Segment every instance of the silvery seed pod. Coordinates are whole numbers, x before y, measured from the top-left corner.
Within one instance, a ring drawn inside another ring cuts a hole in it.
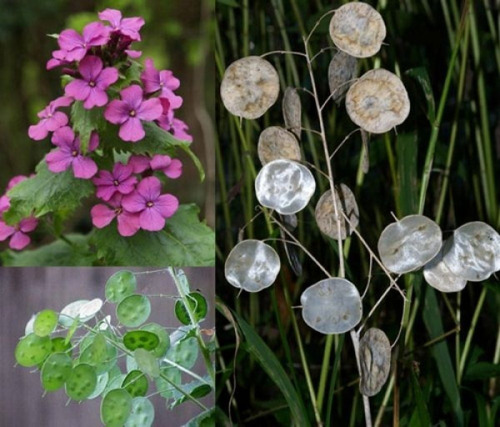
[[[281,127],[277,126],[272,126],[263,130],[260,135],[259,138],[257,150],[259,159],[263,165],[278,159],[286,159],[300,161],[301,159],[301,154],[299,144],[296,138],[292,133]]]
[[[360,392],[366,396],[373,396],[377,394],[386,382],[390,371],[391,359],[391,345],[385,333],[381,330],[377,328],[369,328],[359,342],[359,352],[361,372],[360,385]]]
[[[357,59],[342,51],[338,51],[332,58],[328,70],[328,77],[330,92],[332,95],[334,101],[338,104],[343,98],[349,88],[352,84],[352,80],[356,77],[357,71]]]
[[[291,130],[291,131],[300,141],[302,123],[301,122],[301,101],[296,89],[295,88],[287,87],[284,93],[283,101],[282,103],[283,115],[286,128]]]

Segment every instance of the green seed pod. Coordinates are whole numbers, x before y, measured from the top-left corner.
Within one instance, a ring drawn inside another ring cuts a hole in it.
[[[48,391],[54,391],[64,386],[65,383],[71,374],[72,370],[72,360],[68,354],[64,353],[52,353],[45,361],[41,370],[41,382],[44,389]]]
[[[154,333],[159,339],[159,343],[155,349],[151,351],[154,356],[158,358],[164,356],[166,352],[170,346],[170,338],[167,332],[164,327],[156,323],[151,323],[141,326],[141,330],[148,331]]]
[[[43,362],[47,356],[51,353],[52,347],[52,342],[48,336],[40,337],[33,333],[21,339],[17,345],[15,351],[15,357],[18,364],[27,367],[36,366]]]
[[[133,397],[145,396],[147,392],[149,386],[148,381],[144,373],[138,370],[134,370],[129,372],[123,382],[122,387]]]
[[[189,302],[190,307],[193,312],[194,316],[194,321],[199,322],[205,318],[208,310],[207,302],[203,295],[197,292],[192,292],[187,295],[187,299]],[[175,313],[177,318],[182,324],[187,325],[191,325],[191,320],[183,300],[177,300],[175,306]]]
[[[123,342],[126,348],[133,351],[138,348],[142,348],[149,351],[154,350],[158,346],[159,342],[159,337],[154,333],[142,330],[138,330],[132,331],[126,333],[123,338]]]
[[[158,360],[153,354],[142,348],[139,348],[134,351],[134,357],[136,360],[139,369],[144,373],[148,375],[152,378],[155,378],[159,376],[160,372]]]
[[[119,427],[124,425],[128,418],[132,408],[132,398],[126,390],[122,389],[116,389],[108,392],[102,400],[100,412],[101,416],[101,420],[106,427]]]
[[[51,334],[57,325],[58,317],[56,313],[52,310],[43,310],[37,314],[35,321],[34,320],[33,330],[35,334],[41,337],[47,336]]]
[[[97,375],[94,367],[87,364],[79,364],[74,366],[65,386],[66,394],[72,399],[78,401],[84,400],[94,392],[97,384]]]
[[[134,293],[136,289],[137,285],[136,277],[132,272],[128,271],[118,271],[111,276],[108,280],[105,287],[105,295],[107,300],[114,303],[118,303],[125,297]]]
[[[145,296],[137,294],[126,296],[118,305],[116,311],[117,319],[123,324],[128,327],[137,327],[144,323],[148,319],[151,312],[151,305],[149,299]]]
[[[132,401],[132,407],[131,412],[124,427],[150,427],[153,423],[155,414],[154,407],[150,400],[144,397],[135,397]]]

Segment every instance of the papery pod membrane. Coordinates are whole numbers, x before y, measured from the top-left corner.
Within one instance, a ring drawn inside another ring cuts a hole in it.
[[[239,243],[232,249],[225,262],[225,276],[227,281],[236,288],[240,288],[249,292],[258,292],[272,285],[276,279],[281,267],[279,256],[272,247],[258,240],[249,239]]]
[[[334,239],[338,239],[339,237],[343,240],[352,234],[354,228],[359,225],[359,210],[353,193],[345,184],[341,184],[336,188],[335,195],[335,201],[338,215],[335,215],[335,208],[331,190],[327,190],[321,197],[316,205],[315,214],[315,218],[319,228],[322,233]],[[349,224],[345,219],[342,212],[349,218]]]
[[[158,360],[155,356],[145,349],[139,348],[134,351],[134,357],[136,360],[139,370],[148,375],[152,378],[155,378],[159,376],[160,372]]]
[[[386,382],[390,371],[391,359],[391,345],[385,333],[381,330],[377,328],[369,328],[359,342],[359,352],[361,372],[360,385],[360,392],[366,396],[373,396],[377,394]]]
[[[301,122],[301,113],[302,109],[300,97],[296,89],[291,87],[287,87],[284,94],[282,105],[283,115],[286,128],[289,129],[300,141],[302,123]]]
[[[182,366],[187,369],[191,369],[195,364],[199,354],[199,349],[198,344],[196,338],[193,337],[182,340],[176,341],[170,348],[166,353],[165,358],[178,364]]]
[[[352,84],[357,74],[357,59],[354,57],[342,51],[338,51],[332,58],[328,70],[328,79],[330,92],[334,101],[339,104]]]
[[[91,318],[95,316],[101,309],[103,305],[103,301],[99,298],[96,298],[92,300],[81,306],[79,310],[79,317],[82,318]]]
[[[464,289],[467,283],[467,280],[452,273],[443,260],[444,249],[447,245],[446,240],[442,248],[434,258],[424,266],[423,273],[426,282],[431,286],[441,292],[458,292]]]
[[[90,300],[77,300],[65,306],[61,311],[59,317],[59,323],[66,328],[70,328],[74,323],[75,319],[78,319],[83,322],[87,321],[92,317],[85,319],[80,318],[80,309],[87,304]]]
[[[369,71],[359,78],[349,89],[346,96],[346,109],[349,116],[354,123],[366,131],[371,133],[378,134],[384,133],[403,123],[409,115],[410,109],[410,101],[406,90],[401,80],[394,74],[384,69],[376,69]]]
[[[132,401],[132,406],[131,411],[127,420],[124,427],[150,427],[153,423],[155,414],[154,407],[150,400],[144,397],[135,397]]]
[[[118,303],[125,297],[134,293],[136,289],[137,285],[136,277],[132,272],[128,271],[118,271],[111,276],[108,280],[105,286],[105,295],[107,300],[114,303]]]
[[[116,314],[119,321],[127,327],[137,327],[144,323],[149,318],[151,311],[151,305],[148,297],[138,294],[133,294],[124,298],[118,305],[116,309]]]
[[[261,205],[275,210],[279,213],[285,215],[294,214],[304,209],[308,204],[315,191],[316,185],[313,175],[308,168],[294,161],[281,159],[272,161],[263,166],[256,178],[255,183],[256,197]]]
[[[103,394],[110,378],[110,373],[111,371],[107,372],[105,372],[97,377],[97,383],[95,388],[93,392],[86,398],[89,400],[93,399],[100,396],[102,394]]]
[[[375,55],[380,49],[383,41],[386,35],[386,29],[385,24],[381,16],[373,7],[368,4],[360,2],[351,2],[342,6],[336,10],[330,22],[329,32],[332,39],[337,48],[357,58],[366,58]]]
[[[122,389],[116,389],[108,392],[101,401],[101,408],[100,412],[101,416],[101,420],[106,427],[119,427],[124,425],[128,418],[132,408],[132,398],[126,390]]]
[[[281,236],[289,264],[292,269],[297,277],[300,277],[302,274],[302,264],[300,260],[298,249],[295,244],[288,243],[286,234],[280,227],[280,236]],[[290,215],[282,215],[281,218],[283,225],[289,230],[287,231],[293,232],[297,226],[298,222],[297,217],[294,213]]]
[[[447,242],[443,252],[443,261],[453,274],[467,280],[476,282],[486,280],[493,273],[500,270],[500,235],[490,226],[483,222],[476,221],[467,223],[457,228]]]
[[[325,334],[339,334],[347,332],[356,326],[361,319],[362,313],[362,302],[358,291],[354,284],[343,278],[328,278],[320,281],[306,289],[301,296],[302,313],[305,323],[318,332]]]
[[[233,115],[247,119],[255,119],[261,117],[277,100],[279,93],[279,79],[278,74],[274,67],[266,60],[257,56],[249,56],[238,60],[229,65],[224,74],[221,85],[220,92],[223,103],[226,109]]]
[[[295,136],[290,132],[278,126],[272,126],[265,129],[260,134],[257,148],[259,160],[264,165],[274,160],[281,159],[285,159],[299,161],[301,160],[300,146]]]
[[[378,243],[378,251],[382,262],[387,269],[392,272],[398,274],[402,274],[417,270],[422,267],[436,256],[442,247],[442,233],[440,228],[433,220],[421,215],[409,215],[396,222],[389,224],[383,231],[380,236]]]

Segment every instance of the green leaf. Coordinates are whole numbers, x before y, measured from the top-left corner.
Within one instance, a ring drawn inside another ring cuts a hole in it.
[[[468,381],[479,380],[484,380],[500,376],[500,364],[496,364],[487,362],[476,362],[478,363],[470,364],[467,368],[464,376],[464,380]]]
[[[130,62],[130,66],[127,67],[120,76],[120,78],[118,82],[112,86],[112,89],[118,91],[129,86],[134,83],[141,83],[140,76],[142,71],[142,67],[140,63],[129,59],[127,62]]]
[[[425,96],[427,104],[427,117],[430,123],[433,124],[436,116],[435,101],[429,75],[427,69],[424,67],[417,67],[406,71],[406,74],[414,78],[421,86]]]
[[[413,393],[413,397],[416,404],[412,418],[412,421],[414,417],[420,421],[415,425],[424,426],[428,426],[432,425],[431,420],[425,400],[416,375],[414,369],[411,369],[411,385]]]
[[[171,409],[189,400],[188,394],[195,399],[199,399],[209,394],[212,390],[212,387],[206,382],[210,382],[210,378],[207,376],[203,378],[207,381],[204,382],[197,380],[191,382],[183,385],[180,387],[184,393],[176,389],[171,396],[175,400],[169,405],[170,409]]]
[[[30,266],[92,266],[96,256],[89,251],[87,236],[76,234],[71,234],[66,236],[67,241],[59,240],[34,250],[25,250],[21,252],[11,251],[5,251],[0,255],[3,266],[20,266],[18,267]]]
[[[310,425],[306,410],[303,405],[296,391],[287,374],[273,352],[265,343],[249,324],[234,312],[231,313],[235,317],[247,343],[246,349],[257,361],[268,375],[281,391],[287,402],[291,412],[292,418],[296,424],[305,427]]]
[[[196,416],[186,423],[183,427],[212,427],[210,426],[221,425],[216,423],[215,408],[211,408]]]
[[[198,323],[205,318],[207,313],[208,307],[207,302],[203,295],[197,292],[192,292],[187,295],[186,298],[190,307],[190,308],[194,315],[194,321]],[[181,300],[177,300],[175,306],[175,313],[178,320],[185,325],[191,324],[191,320],[187,309],[185,303]]]
[[[126,266],[188,266],[212,266],[215,261],[215,239],[214,232],[206,225],[198,220],[199,209],[194,205],[181,205],[175,215],[168,219],[164,230],[157,232],[140,231],[132,237],[121,237],[113,224],[102,229],[94,231],[91,241],[97,250],[98,257],[104,260],[103,262],[109,265]]]
[[[4,213],[4,220],[11,225],[18,223],[22,219],[28,217],[33,214],[37,217],[53,212],[68,214],[75,210],[80,204],[81,199],[90,195],[94,192],[94,186],[90,180],[79,179],[74,177],[72,170],[68,170],[61,173],[52,173],[48,169],[44,159],[38,165],[36,169],[36,175],[18,184],[11,190],[8,193],[11,203],[10,209]]]
[[[86,153],[89,145],[89,142],[92,131],[99,131],[103,129],[105,125],[103,114],[103,108],[93,108],[89,110],[83,107],[83,102],[79,101],[75,101],[72,106],[71,111],[71,115],[72,127],[74,131],[80,138],[81,149],[83,153]]]
[[[159,343],[155,349],[151,351],[154,356],[159,357],[164,356],[167,350],[170,346],[170,338],[164,327],[156,323],[149,323],[141,327],[141,330],[148,331],[154,333],[159,339]]]

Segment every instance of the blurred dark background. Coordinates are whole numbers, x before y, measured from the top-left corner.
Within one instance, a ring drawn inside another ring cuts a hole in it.
[[[101,425],[99,412],[100,398],[78,404],[73,402],[67,407],[65,406],[68,399],[64,391],[50,392],[44,398],[38,371],[30,374],[31,368],[15,367],[14,350],[19,338],[24,335],[25,325],[32,315],[45,308],[59,311],[70,302],[80,299],[104,298],[104,286],[107,279],[120,268],[0,268],[0,311],[1,315],[0,334],[0,383],[4,385],[0,391],[0,426],[33,427],[95,427]],[[201,325],[206,329],[214,328],[214,270],[210,268],[186,268],[184,270],[193,290],[198,289],[207,299],[209,306],[207,318]],[[152,398],[155,409],[155,421],[152,426],[180,426],[199,413],[199,408],[190,402],[183,403],[172,411],[165,410],[164,399],[157,395]],[[136,276],[140,293],[177,295],[176,288],[168,272],[164,271]],[[168,327],[177,328],[180,324],[173,313],[175,300],[167,298],[151,298],[152,312],[148,322],[156,322]],[[201,357],[193,370],[200,375],[207,374]],[[212,394],[203,399],[203,403],[208,406],[213,406],[214,398]],[[106,304],[102,309],[116,321],[113,309]],[[148,271],[147,269],[131,268],[130,271]]]
[[[74,28],[79,31],[89,22],[97,20],[97,12],[109,7],[121,10],[124,17],[141,16],[147,21],[141,32],[143,41],[135,44],[135,49],[142,50],[141,62],[148,57],[153,58],[157,67],[170,69],[182,81],[178,92],[184,99],[184,105],[178,112],[177,116],[188,124],[194,138],[192,149],[202,161],[208,174],[205,182],[200,184],[198,174],[191,161],[185,155],[178,155],[184,160],[185,172],[179,180],[172,181],[168,190],[177,195],[182,203],[196,202],[202,210],[201,215],[213,226],[214,218],[213,191],[214,187],[213,132],[212,119],[214,100],[214,71],[211,41],[212,23],[212,8],[210,0],[171,0],[167,1],[151,0],[85,0],[81,1],[59,0],[0,0],[0,192],[3,192],[8,181],[14,175],[32,173],[36,165],[50,149],[49,139],[39,142],[29,140],[27,133],[29,125],[37,122],[36,113],[42,109],[53,99],[62,95],[58,70],[46,71],[45,65],[53,50],[58,48],[56,40],[45,35],[60,32],[67,28]],[[91,227],[88,209],[82,209],[75,218],[75,226],[83,231]]]

